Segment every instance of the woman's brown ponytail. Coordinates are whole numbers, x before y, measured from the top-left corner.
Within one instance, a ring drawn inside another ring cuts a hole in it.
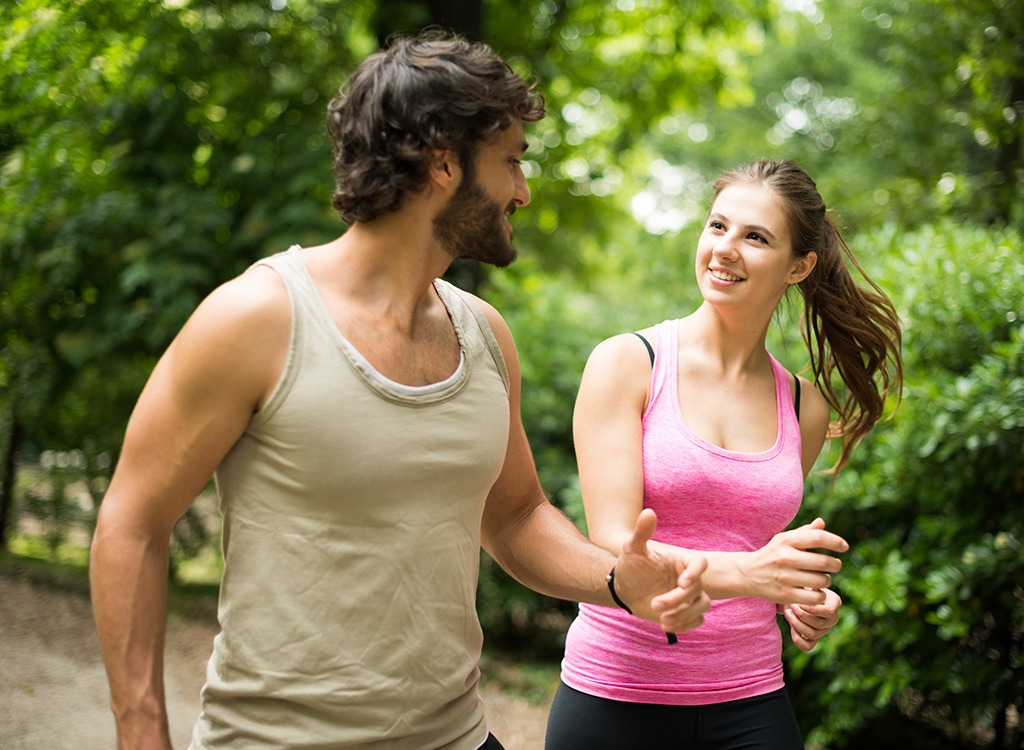
[[[759,161],[725,173],[714,182],[715,196],[727,186],[738,183],[762,184],[774,191],[781,201],[788,216],[795,254],[800,257],[812,252],[817,253],[817,262],[811,274],[798,285],[805,302],[801,325],[803,337],[809,349],[814,380],[838,416],[830,425],[828,436],[841,438],[841,449],[834,471],[841,469],[847,462],[854,446],[883,415],[886,398],[890,392],[900,393],[902,382],[901,329],[896,311],[884,292],[869,278],[844,241],[837,226],[827,214],[826,207],[812,179],[792,161]],[[863,277],[867,288],[857,285],[847,263]],[[843,386],[834,385],[833,375],[837,373]]]
[[[829,427],[829,437],[841,437],[841,452],[834,469],[839,470],[846,464],[853,447],[883,415],[886,397],[892,391],[899,395],[902,383],[901,329],[896,311],[884,293],[866,274],[846,244],[834,222],[827,215],[824,219],[823,244],[815,270],[798,286],[806,302],[802,318],[802,333],[810,352],[812,370],[815,380],[838,417]],[[858,285],[844,262],[844,257],[866,281],[867,288]],[[837,393],[832,376],[836,371],[845,388],[844,394]]]

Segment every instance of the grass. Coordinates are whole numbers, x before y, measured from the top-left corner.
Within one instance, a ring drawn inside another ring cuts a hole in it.
[[[77,590],[88,593],[88,571],[87,566],[77,562],[41,559],[37,556],[22,554],[17,551],[0,549],[0,569],[4,574],[14,577],[22,577],[58,588]]]
[[[87,568],[88,564],[89,552],[87,548],[81,546],[65,540],[55,544],[43,535],[18,534],[11,539],[8,545],[9,551],[12,555],[29,560],[37,560],[41,562],[49,562],[59,567],[78,568]]]
[[[58,589],[70,590],[88,597],[89,591],[88,550],[58,548],[57,554],[50,556],[50,547],[43,541],[27,539],[22,535],[12,539],[9,550],[0,550],[0,570],[5,575],[22,578]],[[169,583],[168,604],[168,617],[187,619],[215,625],[219,587],[216,583],[202,582],[170,582]]]

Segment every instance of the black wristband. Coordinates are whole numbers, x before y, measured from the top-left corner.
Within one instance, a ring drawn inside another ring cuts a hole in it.
[[[614,565],[606,577],[606,581],[613,601],[622,609],[632,615],[632,611],[618,596],[614,587],[615,568]]]
[[[615,566],[611,570],[606,576],[606,580],[612,599],[621,609],[625,610],[628,614],[633,615],[632,611],[619,597],[614,589]],[[669,632],[665,634],[669,644],[677,644],[677,638],[675,633]]]

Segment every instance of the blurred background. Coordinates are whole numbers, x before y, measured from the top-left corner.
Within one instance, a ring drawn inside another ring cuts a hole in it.
[[[522,74],[538,77],[550,114],[529,127],[525,166],[534,202],[514,217],[520,260],[504,271],[457,263],[450,279],[495,303],[515,333],[523,364],[523,414],[544,485],[553,500],[585,529],[571,438],[571,413],[582,367],[593,345],[610,335],[690,313],[697,305],[692,254],[709,204],[708,184],[720,170],[760,157],[795,159],[812,175],[867,272],[893,298],[905,325],[906,388],[895,416],[876,427],[838,478],[816,472],[809,481],[800,522],[820,515],[853,545],[835,585],[845,601],[840,625],[808,656],[787,645],[788,686],[807,739],[820,748],[1024,748],[1024,527],[1024,10],[1016,0],[351,0],[6,0],[0,7],[0,541],[3,566],[37,564],[83,573],[90,534],[134,402],[157,358],[203,296],[257,259],[292,245],[326,242],[345,229],[328,204],[333,185],[324,110],[351,69],[390,35],[437,24],[487,42]],[[541,669],[541,696],[551,690],[572,605],[531,594],[483,556],[479,606],[489,649]],[[219,573],[219,515],[211,487],[176,527],[171,577],[177,591],[215,590]],[[796,327],[801,305],[795,296],[771,335],[771,349],[790,370],[807,372],[808,358]]]

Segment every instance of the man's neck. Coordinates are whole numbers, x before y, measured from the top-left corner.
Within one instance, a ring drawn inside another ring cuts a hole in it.
[[[409,216],[407,212],[388,214],[370,223],[355,223],[341,236],[332,242],[310,250],[311,263],[327,285],[358,304],[385,303],[389,308],[404,307],[411,311],[419,305],[434,280],[446,273],[452,259],[432,236],[430,218]]]

